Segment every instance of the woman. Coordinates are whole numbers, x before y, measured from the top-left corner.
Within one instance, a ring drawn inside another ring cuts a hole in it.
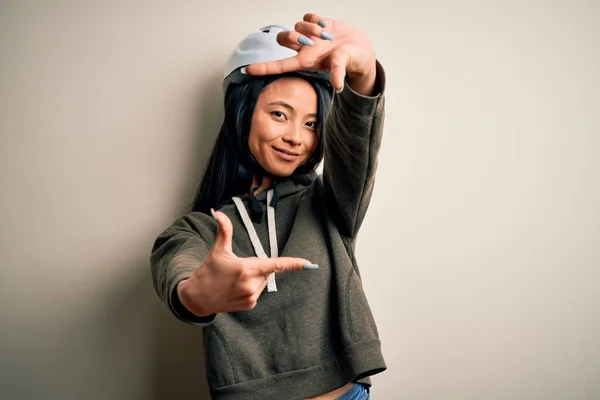
[[[178,318],[203,327],[207,377],[213,399],[369,399],[370,376],[386,369],[375,323],[364,294],[354,253],[355,239],[366,212],[373,188],[382,131],[384,73],[365,34],[353,26],[308,13],[291,31],[270,25],[242,40],[229,62],[225,80],[225,119],[197,194],[194,210],[180,218],[156,239],[150,259],[156,291]],[[315,169],[324,157],[323,175],[317,176]]]

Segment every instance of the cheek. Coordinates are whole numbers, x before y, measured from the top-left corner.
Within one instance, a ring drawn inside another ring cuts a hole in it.
[[[281,130],[281,124],[278,124],[270,118],[262,116],[256,116],[252,121],[249,137],[250,150],[257,150],[263,145],[270,142],[275,139],[281,134],[278,130]]]
[[[249,148],[252,154],[256,157],[259,153],[260,148],[262,143],[269,138],[265,138],[265,132],[268,132],[268,129],[265,125],[265,121],[260,118],[254,117],[251,123],[251,127],[248,140]]]
[[[305,143],[309,153],[312,155],[316,148],[318,143],[318,137],[319,133],[313,131],[309,131],[305,137],[304,142]]]
[[[248,141],[249,149],[252,154],[256,156],[256,155],[258,148],[258,139],[257,135],[253,129],[250,130]]]

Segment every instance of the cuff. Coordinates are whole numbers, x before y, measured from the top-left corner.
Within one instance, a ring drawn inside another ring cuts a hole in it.
[[[175,284],[171,292],[170,301],[171,308],[176,317],[183,321],[194,325],[201,326],[205,326],[210,325],[214,320],[217,314],[213,314],[206,316],[201,317],[197,316],[190,311],[182,304],[177,292],[177,284]],[[176,283],[178,283],[182,280],[180,280]]]

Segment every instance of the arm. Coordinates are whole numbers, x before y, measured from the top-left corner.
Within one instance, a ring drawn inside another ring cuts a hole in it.
[[[152,274],[155,288],[161,299],[167,303],[172,311],[179,319],[202,326],[210,324],[214,319],[216,314],[239,311],[247,311],[254,308],[262,291],[267,285],[268,274],[290,270],[303,270],[305,265],[312,263],[308,260],[299,258],[285,257],[262,259],[255,257],[237,257],[233,252],[233,226],[231,221],[223,212],[214,212],[214,220],[205,214],[193,213],[182,217],[157,238],[152,250],[151,259]]]
[[[278,32],[277,43],[299,52],[296,56],[280,60],[251,64],[246,71],[252,75],[262,75],[277,74],[299,70],[328,71],[331,83],[337,92],[324,130],[325,152],[324,180],[326,204],[337,222],[341,232],[351,238],[355,236],[363,219],[372,193],[383,120],[383,105],[384,73],[376,58],[374,50],[368,37],[363,31],[349,24],[314,14],[306,14],[293,30]]]
[[[372,90],[360,90],[366,85],[355,84],[350,80],[341,93],[336,94],[327,121],[324,133],[325,137],[323,179],[326,203],[341,232],[351,238],[355,237],[365,216],[373,190],[379,150],[381,143],[384,115],[384,99],[385,75],[382,66],[377,61],[375,83],[370,86]],[[366,96],[356,92],[358,91],[375,94],[374,96]]]
[[[157,238],[153,246],[150,258],[153,282],[156,291],[159,296],[168,306],[173,314],[180,320],[194,324],[203,326],[213,322],[215,314],[201,317],[194,314],[183,305],[182,300],[181,282],[192,276],[210,251],[210,247],[203,238],[209,236],[211,241],[214,241],[214,233],[209,229],[198,227],[197,221],[187,214],[176,221]]]

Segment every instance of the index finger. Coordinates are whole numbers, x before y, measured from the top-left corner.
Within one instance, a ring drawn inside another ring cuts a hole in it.
[[[274,75],[303,69],[297,55],[290,58],[262,63],[258,63],[252,64],[247,67],[247,72],[251,75]]]
[[[257,276],[263,275],[267,275],[271,273],[277,273],[290,270],[312,270],[317,269],[320,267],[305,259],[289,257],[277,257],[279,258],[265,259],[255,259],[253,265],[256,269]]]

